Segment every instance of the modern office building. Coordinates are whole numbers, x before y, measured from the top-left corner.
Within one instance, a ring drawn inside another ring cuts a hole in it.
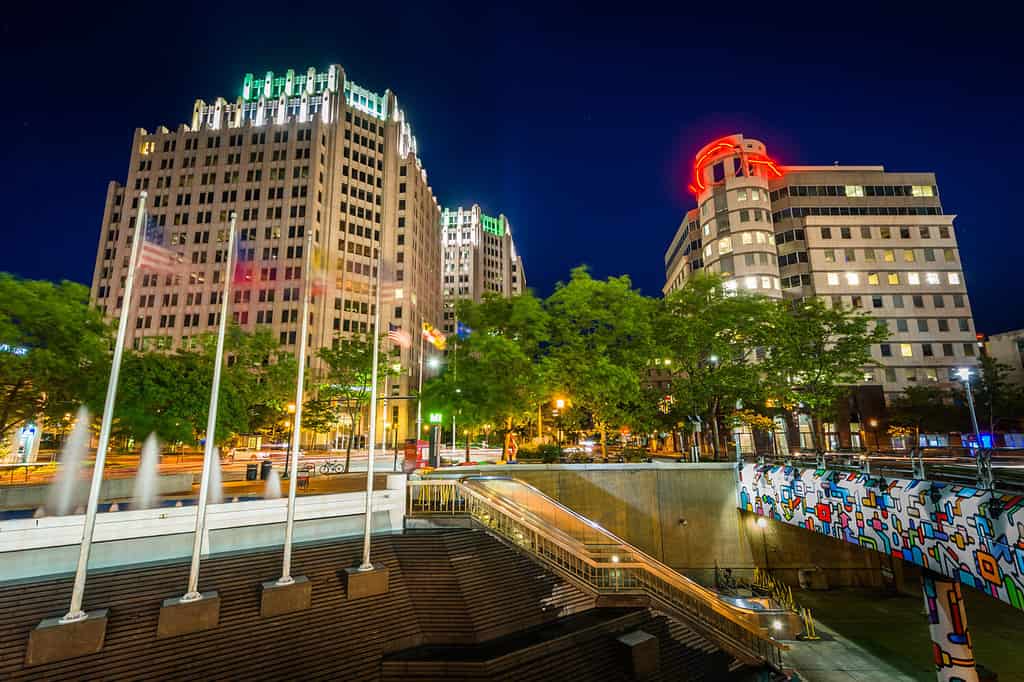
[[[944,213],[933,172],[889,172],[882,166],[784,166],[769,157],[765,144],[737,134],[718,139],[701,149],[695,158],[691,188],[698,206],[686,214],[665,254],[666,294],[678,288],[695,272],[711,272],[726,277],[726,288],[778,298],[822,297],[832,305],[864,310],[888,326],[891,338],[872,350],[877,366],[864,368],[864,386],[880,386],[888,395],[915,384],[948,384],[950,368],[975,362],[978,349],[954,225],[954,215]]]
[[[1008,380],[1015,383],[1024,385],[1024,329],[1018,329],[996,334],[989,335],[985,341],[985,351],[988,356],[1000,363],[1007,365],[1010,369],[1007,376]]]
[[[484,214],[479,205],[475,204],[469,208],[445,208],[442,213],[444,323],[444,331],[449,334],[456,331],[455,306],[457,300],[464,299],[480,302],[486,292],[508,297],[522,293],[526,285],[522,259],[515,246],[509,221],[503,214],[493,217]]]
[[[227,242],[229,211],[236,211],[240,259],[250,272],[250,281],[235,288],[230,307],[232,317],[244,330],[270,329],[285,349],[296,351],[302,292],[311,272],[305,266],[304,251],[309,235],[321,256],[323,287],[311,301],[309,335],[311,369],[320,368],[314,352],[342,333],[372,333],[378,255],[393,273],[395,291],[382,315],[382,323],[401,326],[415,338],[423,321],[438,325],[442,315],[440,209],[420,159],[410,125],[391,90],[378,94],[353,83],[340,65],[332,65],[323,71],[247,74],[236,97],[196,102],[189,125],[134,131],[126,183],[109,185],[97,252],[91,299],[109,318],[131,315],[130,342],[135,349],[188,347],[195,336],[216,330]],[[170,275],[141,272],[132,302],[122,300],[132,235],[141,191],[148,191],[147,213],[164,229],[165,245],[179,254],[180,272]],[[401,352],[402,377],[390,392],[405,395],[416,385],[419,343]],[[406,412],[406,401],[393,401],[387,419],[403,437],[416,429]]]

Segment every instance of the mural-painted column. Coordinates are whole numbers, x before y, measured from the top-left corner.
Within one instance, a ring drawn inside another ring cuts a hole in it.
[[[933,655],[936,668],[937,678],[940,682],[977,682],[978,678],[970,634],[968,630],[960,583],[926,569],[922,574],[922,585],[933,647]]]

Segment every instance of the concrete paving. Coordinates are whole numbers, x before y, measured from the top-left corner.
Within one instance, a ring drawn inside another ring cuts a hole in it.
[[[905,594],[887,594],[873,589],[838,589],[827,591],[794,591],[795,601],[811,609],[823,640],[815,642],[786,642],[792,646],[786,657],[787,664],[797,670],[803,679],[822,682],[861,680],[936,680],[936,675],[931,659],[931,643],[922,598]],[[996,673],[1000,682],[1024,682],[1024,656],[1020,655],[1019,633],[1024,631],[1024,613],[967,587],[963,587],[968,626],[974,644],[977,661]]]

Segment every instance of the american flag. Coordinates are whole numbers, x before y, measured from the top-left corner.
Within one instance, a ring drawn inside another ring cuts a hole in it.
[[[246,286],[252,285],[256,278],[255,267],[253,262],[250,258],[250,249],[248,249],[240,234],[236,233],[236,246],[233,284],[238,288],[242,288]]]
[[[400,327],[390,323],[389,324],[388,338],[397,345],[403,348],[407,348],[411,347],[412,340],[409,332],[405,331]]]
[[[165,246],[165,238],[163,226],[159,225],[155,216],[147,216],[145,223],[144,239],[141,249],[139,264],[140,268],[166,273],[174,273],[178,267],[178,255]]]

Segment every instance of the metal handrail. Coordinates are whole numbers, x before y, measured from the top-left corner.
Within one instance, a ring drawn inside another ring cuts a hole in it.
[[[675,614],[734,656],[747,663],[781,666],[781,651],[789,648],[771,637],[759,624],[759,614],[725,603],[712,591],[697,584],[531,486],[515,479],[499,477],[467,477],[462,479],[433,479],[409,481],[408,513],[466,514],[492,532],[504,537],[546,564],[582,582],[599,594],[644,594],[664,609]],[[572,521],[592,532],[599,543],[586,542],[552,521],[544,519],[539,513],[487,486],[488,480],[513,483],[552,511],[568,515]]]

